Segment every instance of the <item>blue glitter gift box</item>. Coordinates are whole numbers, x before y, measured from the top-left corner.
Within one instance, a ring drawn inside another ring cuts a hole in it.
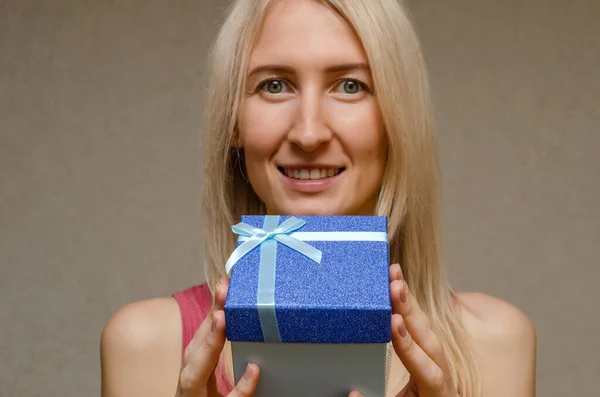
[[[233,364],[236,383],[240,379],[248,362],[256,362],[261,368],[260,380],[255,396],[268,397],[317,395],[322,396],[346,396],[353,388],[368,396],[385,396],[386,347],[391,338],[391,310],[389,286],[389,249],[386,217],[364,216],[242,216],[242,222],[232,228],[239,236],[237,246],[226,265],[231,277],[225,309],[227,339],[232,341]]]
[[[283,243],[271,239],[271,252],[265,254],[267,238],[236,261],[231,271],[231,280],[225,308],[228,340],[233,341],[300,343],[387,343],[391,337],[390,321],[391,311],[389,289],[389,247],[387,239],[387,218],[371,216],[302,216],[294,218],[307,223],[287,234],[302,241],[322,253],[320,263]],[[268,216],[242,216],[242,223],[262,231],[270,220],[272,228],[290,222],[290,217]],[[266,307],[267,315],[260,312],[260,306],[265,310],[265,301],[261,302],[261,288],[271,291],[270,308]],[[265,329],[268,325],[272,328],[271,337],[265,337]],[[272,269],[265,271],[265,262],[270,259]],[[274,315],[273,324],[264,324],[269,320],[268,314]],[[238,247],[249,239],[238,238]]]

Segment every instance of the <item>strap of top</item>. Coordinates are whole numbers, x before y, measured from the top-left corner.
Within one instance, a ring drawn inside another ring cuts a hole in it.
[[[209,313],[212,305],[212,297],[207,284],[203,284],[172,294],[179,306],[182,320],[183,341],[182,348],[182,355],[185,350],[193,338],[197,330]]]

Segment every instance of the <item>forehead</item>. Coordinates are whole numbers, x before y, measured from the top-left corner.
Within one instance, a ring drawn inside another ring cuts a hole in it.
[[[262,64],[286,64],[299,66],[319,64],[328,65],[351,62],[362,63],[367,63],[367,59],[361,44],[355,32],[343,18],[332,9],[317,0],[275,0],[267,14],[260,34],[251,53],[249,68]]]

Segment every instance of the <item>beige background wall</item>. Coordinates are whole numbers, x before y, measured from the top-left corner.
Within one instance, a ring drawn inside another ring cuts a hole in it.
[[[0,358],[0,396],[90,396],[99,394],[98,340],[104,323],[117,308],[133,300],[164,295],[202,281],[199,238],[199,190],[202,181],[199,148],[204,61],[225,2],[193,0],[150,1],[134,0],[0,0]],[[533,318],[539,335],[538,396],[597,396],[600,352],[599,269],[596,257],[600,228],[600,132],[600,2],[593,0],[457,0],[453,1],[409,0],[429,64],[438,116],[445,196],[445,223],[451,279],[458,290],[479,290],[514,302]]]

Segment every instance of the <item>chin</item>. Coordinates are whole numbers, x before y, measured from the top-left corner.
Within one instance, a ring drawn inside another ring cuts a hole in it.
[[[283,215],[298,216],[331,216],[352,215],[354,212],[335,203],[324,203],[325,200],[306,200],[309,202],[301,202],[302,200],[295,200],[294,204],[284,207],[276,208],[272,211],[268,211],[268,213]]]
[[[289,215],[302,216],[323,216],[340,215],[326,209],[320,208],[309,208],[307,209],[302,210],[298,210],[291,212],[289,212]]]

